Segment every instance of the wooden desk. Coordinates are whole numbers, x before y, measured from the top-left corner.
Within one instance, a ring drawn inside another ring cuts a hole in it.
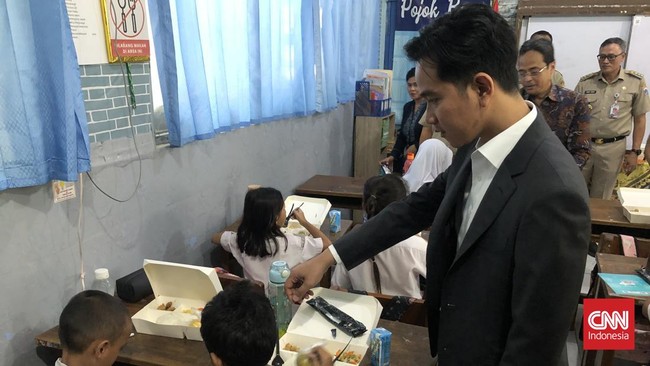
[[[304,183],[297,187],[294,191],[296,194],[311,197],[324,198],[330,201],[333,207],[342,208],[361,209],[363,193],[363,188],[366,178],[351,177],[343,176],[315,175]]]
[[[185,366],[189,365],[202,366],[210,366],[210,360],[203,342],[141,334],[137,334],[130,339],[125,347],[120,351],[117,361],[128,365],[151,366]],[[393,333],[391,341],[391,365],[421,365],[425,366],[434,364],[429,352],[429,340],[427,328],[392,321],[380,320],[378,326],[386,328]],[[60,342],[58,335],[58,326],[36,336],[36,345],[54,349],[61,349]],[[127,304],[132,315],[141,309],[147,302],[133,304]],[[361,365],[370,365],[370,357],[368,352]]]
[[[617,234],[623,234],[641,237],[649,237],[650,229],[650,224],[640,224],[632,223],[623,215],[623,208],[619,200],[606,200],[594,198],[590,198],[590,208],[593,234],[599,234],[603,232],[607,232]]]

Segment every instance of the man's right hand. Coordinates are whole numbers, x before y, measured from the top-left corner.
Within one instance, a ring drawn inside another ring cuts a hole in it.
[[[319,255],[307,261],[292,268],[290,275],[287,279],[284,286],[287,297],[296,304],[300,304],[302,300],[313,294],[310,290],[319,284],[323,276],[329,267],[336,263],[330,251],[326,249]]]

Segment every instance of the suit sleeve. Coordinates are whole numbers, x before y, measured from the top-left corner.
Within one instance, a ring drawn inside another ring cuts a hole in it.
[[[354,230],[344,236],[333,245],[348,271],[371,257],[405,239],[425,229],[431,225],[444,195],[447,176],[447,171],[439,175],[434,182],[423,185],[418,191],[411,194],[404,200],[392,203],[377,215],[361,226],[358,230]]]
[[[553,365],[557,363],[564,347],[570,325],[577,303],[583,277],[590,233],[590,216],[587,199],[574,191],[560,188],[541,193],[531,200],[522,216],[515,243],[513,282],[511,305],[512,324],[507,337],[506,345],[500,365]]]

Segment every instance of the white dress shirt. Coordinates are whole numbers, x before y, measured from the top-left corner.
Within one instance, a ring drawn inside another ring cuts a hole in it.
[[[406,174],[402,178],[407,182],[410,193],[417,191],[423,184],[433,181],[436,177],[447,169],[451,165],[453,154],[451,150],[440,140],[432,138],[424,141],[419,147],[416,156]]]
[[[468,192],[465,193],[463,210],[463,216],[458,235],[458,247],[460,247],[488,188],[502,163],[537,117],[537,110],[532,102],[526,101],[531,111],[521,119],[482,145],[480,138],[476,145],[476,149],[471,156],[471,165],[472,169],[471,180],[471,186]]]

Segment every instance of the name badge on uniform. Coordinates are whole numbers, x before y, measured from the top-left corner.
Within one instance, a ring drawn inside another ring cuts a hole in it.
[[[614,96],[614,102],[610,107],[609,114],[609,118],[614,119],[618,118],[619,116],[620,109],[619,108],[618,99],[620,95],[618,94],[620,93],[616,93]]]

